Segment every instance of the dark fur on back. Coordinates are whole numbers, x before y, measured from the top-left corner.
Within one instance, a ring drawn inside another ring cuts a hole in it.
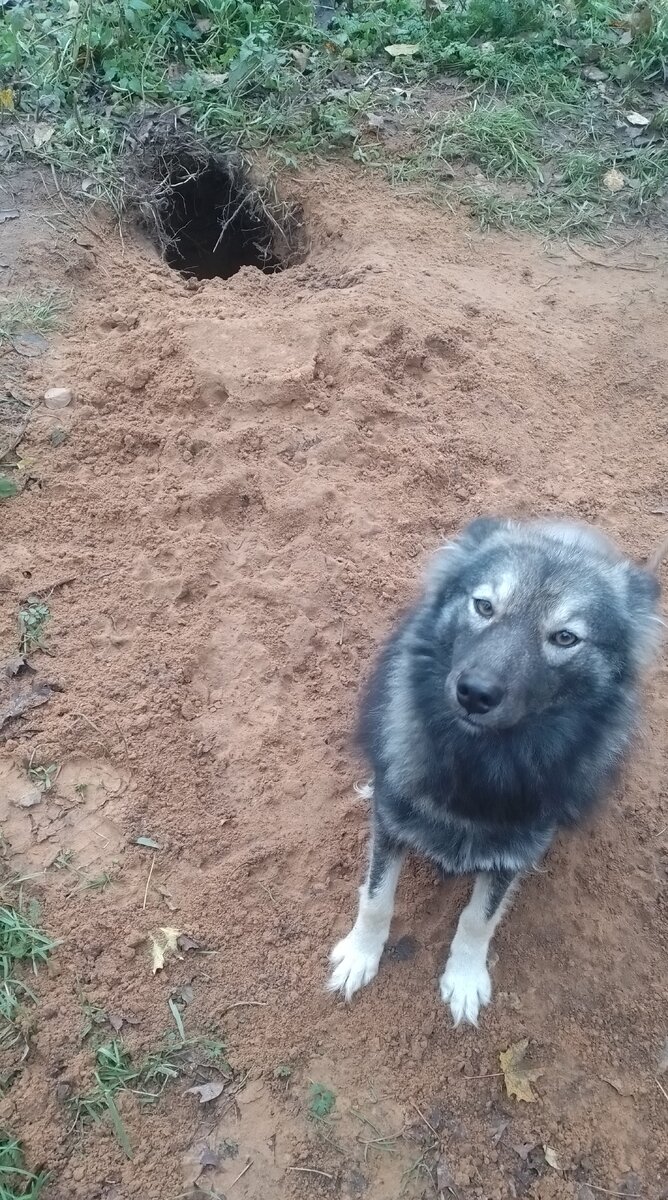
[[[380,657],[362,707],[359,738],[373,768],[376,821],[391,838],[421,851],[452,872],[503,868],[519,869],[538,860],[557,828],[580,820],[612,785],[636,727],[639,671],[651,652],[659,622],[656,610],[659,588],[653,575],[623,558],[607,540],[589,528],[557,522],[525,523],[487,519],[476,522],[438,556],[421,599],[389,640]],[[475,669],[503,685],[504,701],[495,712],[468,719],[458,707],[455,690],[463,671]],[[481,619],[472,606],[479,590],[494,597],[494,619]],[[553,640],[568,622],[581,632],[574,647],[561,647]]]

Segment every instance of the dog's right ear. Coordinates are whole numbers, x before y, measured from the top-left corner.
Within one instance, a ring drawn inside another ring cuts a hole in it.
[[[449,578],[454,577],[468,555],[479,547],[495,533],[509,526],[510,522],[501,518],[489,517],[482,517],[474,520],[440,550],[436,554],[427,569],[424,594],[428,604],[436,602],[447,587]]]

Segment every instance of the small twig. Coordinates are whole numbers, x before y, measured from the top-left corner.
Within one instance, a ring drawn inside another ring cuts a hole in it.
[[[581,259],[586,264],[608,269],[623,270],[641,273],[650,273],[654,268],[621,264],[611,264],[595,259],[589,258],[576,249],[567,237],[567,244],[574,255]]]
[[[546,280],[533,287],[532,290],[539,290],[544,287],[549,285],[552,282],[558,278],[558,276],[554,275]]]
[[[220,233],[214,246],[211,252],[212,256],[217,252],[218,248],[226,233],[228,228],[248,202],[248,196],[243,196],[241,201],[231,216],[227,220],[222,223]]]
[[[147,880],[143,899],[142,910],[146,909],[148,893],[151,880],[155,864],[156,857],[155,852],[153,855]]]
[[[594,1191],[611,1196],[618,1197],[623,1197],[627,1200],[642,1200],[642,1193],[630,1193],[611,1190],[601,1186],[589,1182],[585,1185]]]
[[[434,1135],[439,1141],[440,1139],[438,1133],[433,1126],[421,1111],[415,1102],[411,1100],[411,1103],[413,1107],[418,1114],[420,1118],[427,1127]]]
[[[668,1101],[668,1093],[661,1083],[657,1077],[655,1080],[660,1091],[666,1100]]]
[[[271,889],[269,886],[260,881],[260,886],[265,890],[269,897],[274,907],[278,908],[277,902]]]
[[[104,746],[109,750],[109,740],[102,729],[83,713],[74,710],[71,715],[84,721],[101,739]]]
[[[317,1175],[332,1180],[336,1177],[324,1171],[318,1169],[307,1167],[289,1166],[285,1169],[290,1172],[308,1173]]]
[[[129,762],[130,759],[129,750],[126,738],[124,733],[117,719],[113,722],[115,723],[118,733],[122,741],[125,751],[126,758]]]
[[[235,1177],[229,1185],[229,1188],[233,1187],[239,1180],[243,1177],[253,1164],[253,1160],[249,1159],[242,1171]]]
[[[47,599],[52,595],[54,591],[75,581],[77,575],[70,575],[58,579],[51,584],[48,584],[38,588],[33,588],[27,593],[22,596],[22,602],[25,602],[34,596]]]
[[[504,1072],[495,1072],[493,1073],[488,1073],[477,1075],[469,1075],[465,1074],[457,1076],[451,1076],[451,1078],[459,1078],[475,1080],[480,1079],[501,1077]]]
[[[268,1002],[261,1002],[253,1000],[241,1000],[243,1001],[238,1001],[231,1004],[221,1013],[221,1018],[225,1016],[230,1011],[233,1009],[244,1006],[257,1006],[266,1007],[270,1006]]]

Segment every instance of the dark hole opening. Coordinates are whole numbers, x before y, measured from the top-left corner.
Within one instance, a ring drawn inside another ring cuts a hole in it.
[[[245,266],[253,266],[267,274],[279,272],[289,265],[289,256],[279,257],[276,251],[276,220],[272,220],[258,190],[252,186],[245,168],[212,157],[206,162],[182,159],[173,168],[168,178],[169,191],[162,213],[162,226],[167,239],[165,258],[171,268],[199,279],[230,278]],[[282,234],[288,250],[289,244],[288,234]]]

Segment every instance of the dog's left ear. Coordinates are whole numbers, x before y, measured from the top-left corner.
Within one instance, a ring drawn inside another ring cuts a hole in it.
[[[469,548],[473,548],[479,546],[492,535],[500,530],[508,527],[512,523],[503,518],[491,517],[481,517],[475,519],[466,526],[456,540],[460,544]]]
[[[633,635],[632,653],[637,666],[642,668],[650,661],[658,645],[662,623],[659,610],[661,590],[660,582],[653,569],[629,562],[625,564],[625,574],[627,609]]]

